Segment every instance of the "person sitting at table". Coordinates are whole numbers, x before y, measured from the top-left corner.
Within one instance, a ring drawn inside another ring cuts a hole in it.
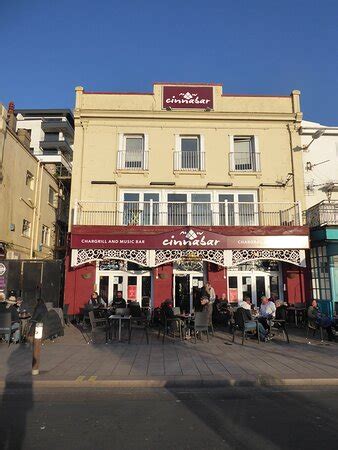
[[[18,312],[15,306],[16,303],[10,302],[12,303],[7,302],[4,294],[0,292],[0,315],[1,313],[10,312],[11,314],[11,329],[14,333],[12,338],[14,343],[18,343],[20,340],[20,321]],[[5,335],[5,339],[8,341],[10,337],[8,336],[10,335]]]
[[[94,291],[91,295],[91,296],[88,302],[88,305],[94,308],[98,308],[106,305],[104,301],[98,293]]]
[[[259,312],[259,320],[262,324],[265,329],[268,330],[270,329],[268,321],[274,318],[276,314],[276,306],[273,302],[268,300],[267,296],[262,296],[261,299],[261,304]]]
[[[113,309],[122,308],[126,308],[127,306],[125,299],[123,297],[122,291],[117,291],[116,295],[110,303],[109,307],[110,306]]]
[[[333,341],[334,334],[332,328],[334,324],[334,321],[330,318],[325,315],[320,311],[316,300],[313,300],[311,304],[308,309],[307,313],[310,326],[312,326],[312,328],[317,327],[321,327],[326,330],[328,338],[329,341]]]
[[[169,319],[169,323],[170,329],[172,326],[176,326],[181,327],[183,334],[187,339],[189,338],[187,334],[187,328],[184,320],[180,317],[174,314],[173,303],[171,299],[166,299],[161,305],[162,314],[163,313],[167,320]]]
[[[287,317],[287,305],[285,305],[283,301],[278,299],[275,303],[276,308],[275,319],[278,320],[282,320],[286,321]]]
[[[246,323],[251,322],[249,326],[253,331],[256,330],[257,324],[256,326],[256,321],[253,319],[251,311],[251,299],[249,296],[245,296],[241,302],[239,304],[239,308],[243,309],[244,318],[246,322]],[[260,340],[264,341],[267,340],[268,333],[267,332],[263,325],[259,322],[258,323],[258,329]]]

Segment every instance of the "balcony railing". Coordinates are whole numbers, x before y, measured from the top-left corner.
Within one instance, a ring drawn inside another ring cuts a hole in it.
[[[111,226],[122,225],[157,225],[162,226],[166,225],[189,226],[295,226],[301,225],[301,209],[299,203],[280,203],[244,202],[236,203],[232,202],[204,203],[167,202],[165,203],[152,201],[146,202],[97,202],[77,201],[74,207],[73,225],[107,225]]]
[[[250,152],[230,152],[229,157],[229,163],[230,171],[247,172],[261,172],[260,157],[260,153]]]
[[[333,200],[329,202],[327,201],[323,201],[317,204],[305,211],[305,224],[311,227],[315,227],[329,225],[338,225],[338,200]]]
[[[149,153],[148,151],[138,150],[133,151],[119,150],[117,156],[117,170],[148,170]]]
[[[174,171],[205,171],[205,152],[201,151],[174,151]]]

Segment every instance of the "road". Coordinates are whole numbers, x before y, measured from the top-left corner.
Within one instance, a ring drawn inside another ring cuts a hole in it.
[[[82,388],[36,389],[19,389],[14,385],[9,385],[2,393],[0,432],[0,450],[40,450],[79,449],[83,450],[128,449],[195,449],[264,449],[331,450],[338,448],[338,389],[266,389],[262,388],[166,389],[86,389]]]

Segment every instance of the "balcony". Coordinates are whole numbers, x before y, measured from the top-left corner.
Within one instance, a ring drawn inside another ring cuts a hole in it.
[[[260,172],[261,170],[260,157],[260,153],[250,152],[230,152],[229,157],[229,163],[230,171],[237,172]]]
[[[117,170],[138,171],[147,171],[148,169],[149,155],[148,151],[139,150],[131,151],[119,150],[117,154]]]
[[[159,202],[152,201],[146,202],[96,202],[78,201],[74,207],[73,225],[96,225],[119,226],[125,225],[134,226],[150,226],[154,225],[163,226],[269,226],[297,226],[302,225],[300,203],[282,203],[242,202],[238,203],[230,202],[215,203]]]
[[[49,149],[51,150],[45,150],[42,154],[38,155],[39,160],[47,164],[60,164],[64,167],[65,167],[68,172],[72,172],[72,163],[68,155],[64,153],[59,150]]]
[[[55,150],[59,151],[63,153],[67,153],[71,156],[73,154],[73,150],[68,141],[66,140],[62,141],[54,140],[47,140],[43,141],[40,141],[40,147],[43,151],[47,150]]]
[[[67,119],[63,118],[59,117],[61,118],[49,119],[44,119],[41,126],[43,131],[46,132],[61,132],[69,136],[73,137],[74,135],[74,129]]]
[[[174,171],[191,172],[200,172],[205,170],[205,151],[174,151]]]
[[[331,225],[338,225],[338,200],[331,200],[330,202],[326,201],[323,201],[317,204],[305,211],[304,216],[305,214],[305,220],[306,224],[310,227],[315,227]]]

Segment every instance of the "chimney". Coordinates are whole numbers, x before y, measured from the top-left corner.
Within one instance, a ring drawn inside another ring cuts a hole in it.
[[[14,113],[15,107],[14,102],[12,101],[10,102],[9,102],[7,114],[7,119],[6,119],[9,129],[15,132],[16,130],[16,118]]]
[[[23,145],[26,149],[30,150],[31,134],[31,130],[23,129],[22,130],[21,128],[17,130],[17,133],[16,133],[19,140]]]

